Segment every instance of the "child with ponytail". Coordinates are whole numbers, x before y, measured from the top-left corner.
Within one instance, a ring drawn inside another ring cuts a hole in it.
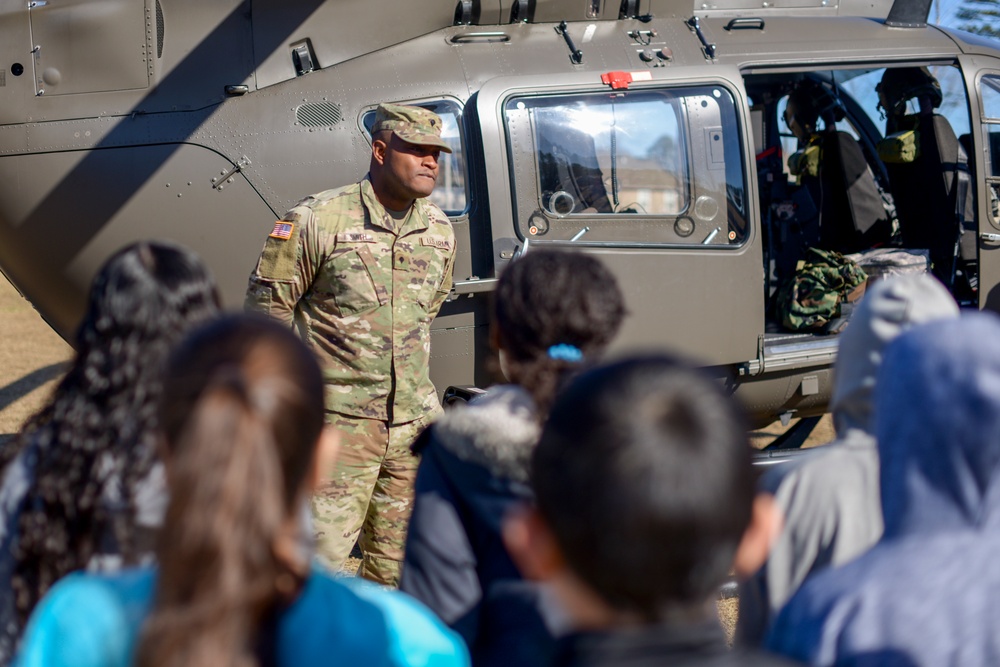
[[[300,339],[285,327],[251,315],[228,316],[195,332],[172,355],[164,384],[160,418],[171,499],[157,549],[158,567],[132,570],[109,576],[73,574],[56,586],[36,611],[27,631],[19,665],[119,667],[228,667],[342,665],[416,665],[448,667],[467,664],[462,643],[420,606],[404,596],[358,580],[340,579],[312,567],[301,548],[299,508],[331,462],[338,436],[324,424],[322,375],[316,361]]]
[[[467,640],[474,665],[546,665],[552,646],[550,619],[545,617],[536,585],[523,581],[503,546],[499,527],[505,511],[529,499],[528,464],[554,396],[567,377],[598,357],[616,334],[624,316],[624,300],[613,275],[597,259],[580,253],[532,251],[509,265],[499,278],[494,302],[492,341],[509,384],[496,386],[467,405],[448,412],[419,439],[413,449],[421,454],[400,588],[420,599]]]

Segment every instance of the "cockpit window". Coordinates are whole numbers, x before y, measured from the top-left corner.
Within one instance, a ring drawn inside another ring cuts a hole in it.
[[[988,142],[988,151],[989,163],[988,176],[992,178],[1000,178],[1000,77],[991,75],[982,77],[980,91],[983,107],[984,125]]]
[[[745,235],[746,221],[744,180],[733,95],[719,86],[681,89],[547,96],[518,96],[506,101],[505,113],[515,184],[518,227],[525,236],[548,240],[564,240],[699,244],[741,243]]]
[[[983,105],[984,119],[995,121],[1000,121],[1000,77],[990,75],[982,78],[981,95]]]
[[[439,159],[439,170],[437,184],[429,198],[448,215],[453,217],[464,214],[468,208],[468,201],[466,183],[466,166],[460,129],[461,108],[455,103],[450,101],[418,103],[416,105],[432,110],[442,118],[442,137],[452,149],[452,153],[441,152]],[[369,136],[375,121],[375,110],[373,109],[364,114],[362,122]]]
[[[885,71],[883,68],[867,70],[836,70],[830,72],[840,90],[840,94],[856,101],[875,126],[881,128],[885,126],[885,111],[879,107],[879,98],[876,89]],[[944,100],[934,112],[946,117],[956,135],[960,136],[969,131],[969,118],[964,76],[958,67],[951,65],[931,65],[927,68],[940,85]],[[915,114],[919,112],[918,102],[914,99],[906,100],[906,114]]]

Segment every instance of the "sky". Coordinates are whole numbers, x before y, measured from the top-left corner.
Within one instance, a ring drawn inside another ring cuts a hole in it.
[[[961,5],[962,0],[935,0],[931,8],[930,23],[951,27],[955,27],[955,14]]]
[[[929,18],[929,22],[933,24],[937,24],[948,27],[957,27],[955,15],[962,5],[963,0],[934,0]]]

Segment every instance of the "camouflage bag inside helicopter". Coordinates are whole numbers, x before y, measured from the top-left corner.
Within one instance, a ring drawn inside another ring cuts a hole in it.
[[[778,311],[784,326],[791,330],[835,333],[840,331],[846,323],[850,308],[844,307],[857,301],[864,293],[868,275],[856,263],[837,252],[813,248],[808,248],[805,259],[798,261],[795,273],[781,288],[778,295]]]

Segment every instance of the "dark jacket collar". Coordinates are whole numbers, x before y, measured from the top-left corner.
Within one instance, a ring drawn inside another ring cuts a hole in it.
[[[558,642],[554,667],[789,667],[795,663],[762,652],[728,648],[724,634],[716,619],[712,618],[703,621],[681,622],[650,625],[601,633],[581,633],[567,636]]]
[[[593,632],[572,634],[559,641],[554,665],[558,667],[640,667],[671,664],[683,657],[703,657],[707,659],[728,653],[725,636],[715,619],[697,623],[650,625],[599,633]]]

